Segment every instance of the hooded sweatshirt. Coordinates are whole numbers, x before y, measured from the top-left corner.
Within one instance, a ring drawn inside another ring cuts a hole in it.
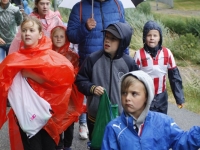
[[[133,71],[126,74],[122,77],[120,83],[121,88],[121,82],[127,75],[131,75],[135,77],[139,80],[145,85],[148,95],[147,104],[143,111],[140,115],[138,119],[136,119],[132,116],[125,112],[122,113],[121,116],[111,121],[107,126],[104,133],[104,137],[102,143],[101,150],[160,150],[167,150],[171,148],[174,150],[197,150],[200,146],[200,127],[196,126],[192,127],[189,131],[185,131],[181,130],[171,117],[161,113],[149,111],[150,104],[154,96],[154,85],[151,77],[146,73],[140,70],[138,71]],[[136,123],[139,129],[138,132],[134,129]]]
[[[133,30],[132,29],[127,23],[123,23],[119,22],[118,23],[110,24],[113,26],[117,29],[121,37],[120,43],[115,56],[112,60],[109,54],[102,50],[95,52],[88,56],[89,57],[85,60],[80,69],[75,82],[80,92],[87,96],[87,109],[88,115],[94,118],[95,118],[97,113],[100,97],[96,95],[93,94],[92,87],[95,86],[100,86],[104,87],[107,92],[112,104],[118,104],[119,112],[121,115],[122,111],[122,107],[120,103],[120,100],[118,84],[119,81],[121,76],[126,73],[134,70],[138,70],[138,67],[133,59],[129,56],[123,53],[126,48],[130,43],[131,38]]]
[[[30,8],[27,1],[25,0],[23,0],[24,11],[28,16],[31,12],[32,14],[33,9],[32,11],[32,8]]]

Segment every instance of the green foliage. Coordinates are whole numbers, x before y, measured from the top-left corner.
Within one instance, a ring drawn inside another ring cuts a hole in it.
[[[187,26],[186,31],[187,33],[191,33],[196,36],[199,36],[200,38],[200,19],[196,19],[192,18],[191,19],[187,19],[186,22],[186,26],[187,24],[186,28]]]
[[[192,61],[193,63],[200,64],[199,55],[200,57],[199,45],[200,47],[199,39],[190,33],[189,34],[183,35],[180,36],[180,37],[173,40],[171,45],[169,46],[168,46],[172,51],[175,57],[179,59],[182,59]]]
[[[200,36],[200,19],[187,17],[181,17],[182,19],[181,18],[180,20],[180,16],[172,16],[160,14],[154,13],[154,17],[159,20],[166,26],[171,30],[176,33],[180,35],[184,35],[188,33],[191,33],[196,36]]]
[[[71,10],[70,9],[58,7],[58,11],[59,11],[62,17],[63,22],[66,22],[67,24]]]
[[[175,9],[184,10],[195,10],[199,11],[200,9],[199,5],[200,7],[200,1],[198,0],[174,0],[174,7]]]
[[[151,14],[151,7],[149,2],[147,1],[141,3],[134,9],[138,9],[136,10],[147,15],[150,14]]]

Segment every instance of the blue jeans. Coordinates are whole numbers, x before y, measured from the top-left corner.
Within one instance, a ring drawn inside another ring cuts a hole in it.
[[[0,45],[0,61],[1,63],[8,54],[9,49],[10,45],[11,44],[6,44],[4,45]]]
[[[86,123],[86,113],[82,113],[79,117],[79,124]],[[84,96],[84,99],[83,104],[86,104],[87,100],[86,96]]]

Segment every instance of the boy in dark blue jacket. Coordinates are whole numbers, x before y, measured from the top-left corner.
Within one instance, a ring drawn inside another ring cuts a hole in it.
[[[120,101],[120,97],[119,93],[118,82],[121,76],[126,73],[130,71],[138,70],[138,67],[134,60],[128,55],[124,54],[124,50],[128,47],[130,43],[133,30],[129,24],[125,23],[117,22],[119,23],[110,24],[104,31],[103,29],[104,35],[104,49],[93,53],[89,55],[83,63],[80,69],[75,82],[80,92],[87,96],[87,123],[89,131],[89,138],[91,141],[91,136],[93,129],[98,108],[100,96],[102,95],[105,88],[107,92],[112,104],[118,104],[119,112],[120,115],[122,111],[122,107]]]

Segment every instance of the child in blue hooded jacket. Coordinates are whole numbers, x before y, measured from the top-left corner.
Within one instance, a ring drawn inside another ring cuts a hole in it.
[[[168,150],[171,148],[174,150],[197,150],[200,146],[200,127],[196,126],[192,127],[189,131],[184,131],[180,129],[173,119],[165,114],[151,111],[149,111],[150,105],[154,97],[154,84],[152,78],[146,73],[141,70],[130,72],[122,76],[120,83],[121,103],[124,110],[121,116],[111,121],[107,126],[105,130],[101,149],[104,150]]]

